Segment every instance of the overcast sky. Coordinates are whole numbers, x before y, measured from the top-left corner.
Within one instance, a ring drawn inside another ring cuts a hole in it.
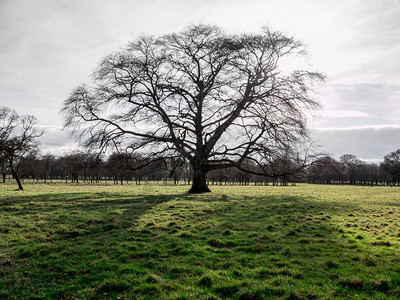
[[[316,138],[324,151],[338,158],[343,154],[350,153],[369,161],[379,161],[388,153],[400,148],[400,0],[204,0],[200,1],[190,0],[130,0],[0,0],[0,105],[9,107],[21,114],[31,114],[36,116],[39,124],[46,132],[41,139],[42,151],[60,154],[75,147],[62,130],[63,119],[59,112],[62,104],[75,86],[88,81],[90,75],[102,57],[117,50],[140,34],[161,34],[179,31],[189,24],[215,24],[232,33],[255,32],[265,25],[296,37],[308,45],[310,69],[326,73],[328,80],[317,97],[324,108],[310,125]]]

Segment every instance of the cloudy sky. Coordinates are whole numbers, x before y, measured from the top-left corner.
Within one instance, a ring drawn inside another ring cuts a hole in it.
[[[179,31],[189,24],[215,24],[233,33],[258,31],[264,25],[296,37],[308,45],[310,68],[326,73],[328,80],[319,92],[318,98],[323,108],[310,125],[316,138],[324,151],[338,158],[343,154],[350,153],[369,161],[380,161],[385,154],[400,148],[400,0],[204,0],[200,1],[190,0],[112,0],[0,0],[0,105],[9,107],[23,114],[34,114],[45,133],[41,139],[42,151],[60,154],[75,147],[62,130],[63,119],[59,112],[62,104],[73,88],[83,82],[87,82],[91,73],[102,57],[115,51],[140,34],[161,34]]]

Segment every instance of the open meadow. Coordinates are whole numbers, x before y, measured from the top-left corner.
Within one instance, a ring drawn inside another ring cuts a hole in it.
[[[15,191],[15,184],[0,184],[0,299],[7,299],[115,299],[119,298],[142,299],[268,299],[272,298],[293,299],[347,298],[384,299],[400,297],[400,187],[330,186],[301,184],[296,186],[211,186],[212,193],[195,195],[186,193],[188,186],[129,185],[25,184],[25,191]]]

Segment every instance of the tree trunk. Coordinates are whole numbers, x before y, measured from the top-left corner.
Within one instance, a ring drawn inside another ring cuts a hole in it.
[[[198,165],[197,166],[193,166],[194,171],[192,185],[190,191],[189,189],[189,193],[201,193],[210,192],[210,190],[207,185],[206,180],[206,175],[207,173],[204,166]]]
[[[23,190],[23,188],[19,177],[17,173],[14,169],[15,168],[11,168],[11,172],[18,185],[18,189],[21,190]]]

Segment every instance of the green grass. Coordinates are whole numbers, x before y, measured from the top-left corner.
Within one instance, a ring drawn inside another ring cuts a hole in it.
[[[400,188],[380,187],[302,185],[291,187],[211,186],[213,192],[202,195],[187,195],[188,186],[120,185],[68,185],[60,184],[25,184],[25,191],[16,191],[13,184],[0,185],[0,299],[86,299],[90,298],[103,299],[129,298],[134,299],[269,299],[273,298],[292,299],[349,298],[383,299],[400,297]]]

